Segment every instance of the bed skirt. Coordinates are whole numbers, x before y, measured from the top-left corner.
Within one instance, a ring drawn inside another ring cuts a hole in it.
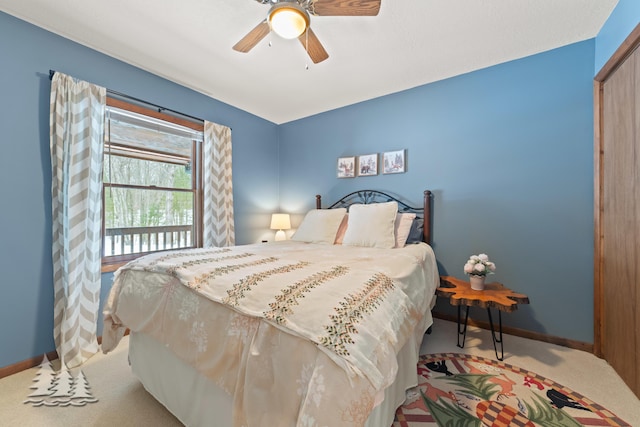
[[[232,398],[211,381],[174,355],[170,350],[148,335],[138,332],[131,332],[129,347],[129,360],[134,374],[141,382],[147,391],[185,425],[191,427],[207,426],[232,427]],[[419,354],[420,340],[409,340],[397,356],[399,368],[395,382],[385,389],[383,401],[375,407],[367,420],[365,427],[384,427],[392,425],[396,410],[405,400],[405,391],[417,385],[417,374],[416,367]]]

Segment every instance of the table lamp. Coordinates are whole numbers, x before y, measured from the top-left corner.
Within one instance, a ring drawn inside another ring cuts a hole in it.
[[[271,220],[270,229],[274,230],[278,230],[275,235],[275,241],[281,241],[286,240],[286,235],[284,231],[291,228],[290,219],[290,215],[283,213],[273,213]]]

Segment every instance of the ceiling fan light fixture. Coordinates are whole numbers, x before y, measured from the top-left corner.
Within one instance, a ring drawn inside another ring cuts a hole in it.
[[[269,12],[268,17],[268,21],[271,28],[277,35],[286,39],[293,39],[298,37],[306,31],[310,23],[309,15],[306,10],[296,3],[288,2],[274,4]]]

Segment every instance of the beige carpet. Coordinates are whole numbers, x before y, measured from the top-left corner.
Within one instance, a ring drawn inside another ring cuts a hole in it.
[[[99,353],[81,367],[91,387],[91,391],[98,402],[79,407],[36,407],[22,403],[27,397],[38,369],[34,368],[0,380],[0,426],[36,427],[116,426],[120,427],[137,426],[177,426],[181,425],[166,409],[147,393],[130,371],[127,361],[128,341],[126,337],[116,351],[106,356]],[[564,385],[603,405],[633,426],[640,426],[640,402],[606,362],[588,353],[512,336],[505,334],[505,363],[524,367]],[[468,329],[465,349],[456,348],[456,324],[436,319],[433,333],[425,338],[421,353],[465,353],[490,358],[495,356],[489,332],[474,328]]]

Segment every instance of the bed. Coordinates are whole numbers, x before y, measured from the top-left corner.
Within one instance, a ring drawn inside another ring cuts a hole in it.
[[[391,426],[396,409],[405,401],[405,391],[417,385],[416,365],[423,336],[432,323],[431,312],[439,279],[431,241],[431,193],[425,190],[422,208],[415,208],[388,194],[370,190],[353,192],[323,210],[321,197],[316,195],[316,209],[308,211],[291,240],[221,248],[204,248],[155,253],[130,262],[118,270],[104,310],[103,352],[112,351],[129,328],[129,358],[132,370],[147,390],[187,426],[273,426]]]

